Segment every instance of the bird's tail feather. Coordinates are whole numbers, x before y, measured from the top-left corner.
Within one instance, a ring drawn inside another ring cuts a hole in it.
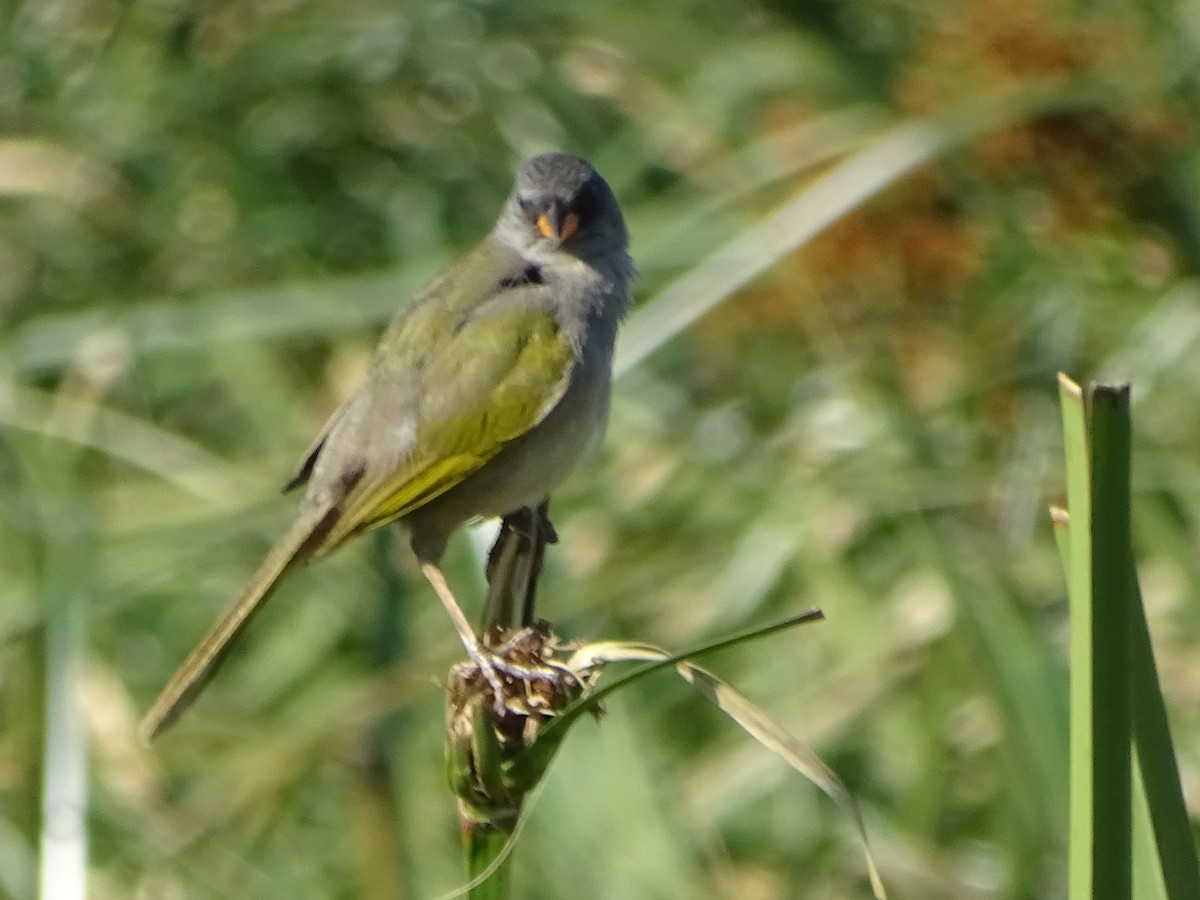
[[[269,596],[280,578],[291,568],[307,559],[337,519],[339,511],[336,507],[314,507],[302,512],[293,525],[275,544],[238,598],[209,630],[167,683],[140,723],[139,734],[147,744],[169,727],[190,704],[217,671],[233,641]]]

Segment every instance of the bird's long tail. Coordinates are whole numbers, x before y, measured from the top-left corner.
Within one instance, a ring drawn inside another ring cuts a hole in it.
[[[210,629],[170,679],[140,723],[139,735],[147,744],[170,726],[198,695],[218,669],[233,641],[270,595],[280,578],[290,569],[308,559],[337,518],[339,511],[336,507],[314,507],[301,512],[294,524],[274,545],[239,597]]]

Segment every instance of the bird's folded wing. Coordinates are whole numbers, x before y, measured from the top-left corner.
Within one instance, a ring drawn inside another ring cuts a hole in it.
[[[570,343],[550,314],[532,304],[505,304],[466,321],[436,354],[430,355],[420,374],[420,383],[397,386],[399,390],[421,391],[424,398],[419,404],[412,452],[399,465],[380,470],[373,459],[343,501],[339,520],[320,547],[318,556],[328,552],[358,531],[404,516],[460,483],[490,460],[508,442],[532,429],[556,406],[566,390],[574,357]]]

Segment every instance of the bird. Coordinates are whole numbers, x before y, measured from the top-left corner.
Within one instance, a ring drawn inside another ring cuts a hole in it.
[[[586,160],[564,153],[542,153],[522,164],[493,229],[398,312],[384,331],[358,385],[327,422],[283,490],[304,488],[293,523],[283,532],[241,592],[174,673],[143,718],[138,732],[148,744],[176,720],[214,675],[235,639],[289,571],[325,556],[364,531],[393,521],[407,527],[418,566],[449,614],[470,659],[479,666],[501,707],[500,680],[439,566],[450,536],[466,522],[541,506],[604,434],[610,404],[613,353],[618,327],[630,303],[634,272],[625,220],[612,188]]]

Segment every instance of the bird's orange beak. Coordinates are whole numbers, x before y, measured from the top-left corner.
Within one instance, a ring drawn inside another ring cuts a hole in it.
[[[580,222],[578,215],[572,212],[567,212],[559,203],[554,203],[546,212],[539,216],[536,224],[540,233],[545,237],[550,238],[560,245],[572,236],[578,229]]]

